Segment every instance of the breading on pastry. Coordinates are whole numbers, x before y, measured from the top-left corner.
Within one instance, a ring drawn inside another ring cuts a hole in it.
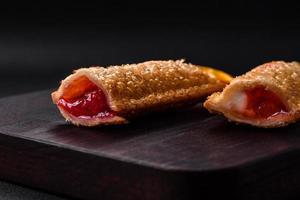
[[[277,127],[284,126],[290,123],[294,122],[300,118],[300,64],[297,62],[292,62],[274,61],[259,66],[253,69],[244,75],[235,78],[226,86],[222,92],[215,93],[208,97],[203,106],[212,112],[222,113],[230,120],[242,123],[245,123],[260,127]]]
[[[92,126],[107,124],[118,124],[127,123],[129,119],[142,113],[163,110],[180,106],[190,105],[196,103],[202,98],[207,96],[214,92],[222,90],[231,78],[231,76],[221,71],[210,68],[198,66],[186,63],[182,60],[170,61],[152,61],[136,64],[130,64],[119,66],[82,68],[75,71],[74,73],[63,80],[58,90],[52,93],[52,100],[58,107],[65,119],[77,125]]]

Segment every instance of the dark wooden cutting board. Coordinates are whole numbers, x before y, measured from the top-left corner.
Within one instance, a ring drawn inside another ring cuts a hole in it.
[[[212,198],[217,196],[228,197],[232,199],[255,199],[298,198],[300,189],[300,123],[284,128],[274,129],[261,129],[230,123],[222,117],[210,114],[199,106],[186,110],[146,116],[140,118],[127,125],[92,128],[78,127],[65,123],[50,99],[50,91],[43,91],[0,99],[0,178],[6,180],[66,196],[87,199],[173,199],[198,199],[207,197]]]

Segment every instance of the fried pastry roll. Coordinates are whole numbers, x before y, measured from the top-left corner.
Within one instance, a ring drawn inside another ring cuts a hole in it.
[[[202,97],[206,97],[212,93],[223,89],[227,83],[231,80],[231,76],[221,71],[205,67],[201,67],[186,63],[182,60],[170,61],[150,61],[138,64],[132,64],[119,66],[82,68],[75,71],[74,73],[63,80],[58,90],[52,93],[52,100],[58,107],[62,115],[69,121],[76,125],[91,126],[106,124],[120,124],[128,122],[129,119],[140,114],[154,111],[158,111],[179,106],[190,105],[198,102]]]
[[[284,126],[299,119],[300,117],[300,64],[297,62],[292,62],[274,61],[259,66],[253,69],[244,75],[235,78],[226,86],[222,92],[215,93],[208,97],[204,104],[205,108],[212,112],[222,113],[230,120],[242,123],[246,123],[255,126],[268,128],[271,127],[279,127]]]

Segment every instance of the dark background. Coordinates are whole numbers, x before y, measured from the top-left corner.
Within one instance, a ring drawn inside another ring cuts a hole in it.
[[[2,3],[0,7],[0,71],[2,75],[0,89],[6,91],[5,95],[58,86],[59,82],[74,69],[82,66],[97,65],[107,65],[139,62],[152,59],[172,59],[185,58],[188,62],[216,67],[237,75],[242,73],[259,64],[273,60],[300,60],[300,43],[299,39],[300,27],[299,3],[286,1],[258,1],[240,0],[230,1],[206,0],[195,2],[183,1],[175,2],[153,1],[99,1],[95,3],[73,2],[55,3],[51,1],[35,2],[26,1],[22,3],[13,1],[8,5]]]
[[[154,1],[142,1],[138,2],[130,1],[99,1],[95,3],[65,1],[58,3],[51,1],[44,1],[38,2],[30,1],[22,2],[12,1],[8,4],[1,3],[0,8],[0,71],[1,75],[0,84],[1,96],[5,96],[42,89],[58,87],[59,81],[79,67],[93,65],[107,65],[127,63],[134,63],[152,59],[177,59],[184,58],[189,62],[196,64],[211,66],[222,69],[235,75],[243,73],[255,66],[273,60],[300,60],[300,8],[299,3],[291,1],[261,1],[239,0],[232,1],[206,0],[192,3],[187,1],[172,2]],[[6,199],[26,198],[26,193],[32,199],[32,192],[16,188],[12,185],[3,184],[0,188],[0,195],[3,199],[9,190],[16,190],[15,196],[10,196]]]

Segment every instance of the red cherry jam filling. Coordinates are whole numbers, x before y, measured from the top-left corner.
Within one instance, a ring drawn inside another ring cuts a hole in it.
[[[94,118],[106,118],[115,116],[114,112],[110,109],[108,103],[107,105],[107,100],[103,91],[87,78],[83,76],[78,79],[68,86],[68,88],[61,98],[59,100],[57,104],[66,111],[76,117],[81,118],[89,119]]]
[[[278,96],[273,92],[263,87],[256,87],[256,88],[245,90],[245,91],[247,98],[247,104],[246,109],[244,113],[245,116],[255,118],[267,118],[271,116],[275,116],[279,114],[283,114],[287,112],[288,112],[286,107]]]

